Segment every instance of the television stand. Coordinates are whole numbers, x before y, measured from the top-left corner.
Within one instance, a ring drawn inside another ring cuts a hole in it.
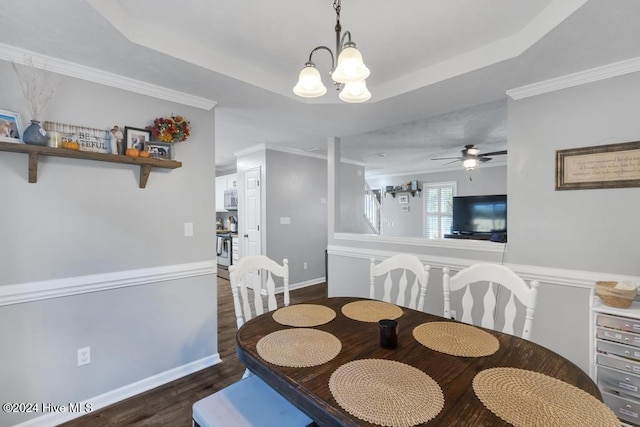
[[[447,238],[456,239],[477,240],[487,240],[485,241],[491,240],[491,233],[486,233],[488,234],[445,234],[444,237]]]

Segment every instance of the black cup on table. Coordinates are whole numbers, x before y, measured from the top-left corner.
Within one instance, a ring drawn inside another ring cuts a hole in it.
[[[379,326],[380,338],[380,346],[384,348],[397,348],[398,323],[396,320],[387,319],[383,319],[378,322]]]

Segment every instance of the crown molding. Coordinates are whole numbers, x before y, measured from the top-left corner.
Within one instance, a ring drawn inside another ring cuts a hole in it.
[[[594,82],[620,76],[631,73],[640,71],[640,56],[622,61],[559,77],[508,90],[506,94],[515,100],[517,100],[539,95]]]
[[[31,64],[35,67],[60,74],[124,90],[205,110],[210,110],[217,104],[215,101],[156,85],[104,71],[23,49],[0,43],[0,59],[19,64],[26,65]]]

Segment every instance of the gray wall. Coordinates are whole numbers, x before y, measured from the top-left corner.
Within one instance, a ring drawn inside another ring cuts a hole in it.
[[[541,281],[532,339],[566,357],[588,372],[589,368],[589,298],[593,282],[626,276],[639,281],[638,245],[640,230],[635,224],[640,205],[639,188],[562,191],[555,191],[555,150],[640,140],[640,126],[636,95],[640,90],[640,72],[626,75],[515,101],[509,101],[508,181],[507,185],[509,233],[509,240],[504,253],[462,248],[423,245],[409,240],[368,242],[337,235],[329,239],[329,295],[366,295],[367,266],[366,259],[372,253],[382,258],[398,252],[414,253],[433,266],[428,291],[441,292],[441,265],[451,266],[455,270],[482,260],[508,264],[527,280],[536,279]],[[426,309],[437,314],[442,311],[439,298],[435,304],[427,302]]]
[[[423,234],[424,192],[412,197],[410,193],[400,193],[409,196],[409,212],[403,212],[397,194],[395,198],[390,194],[384,195],[386,186],[399,186],[404,183],[416,180],[418,181],[418,188],[422,189],[425,183],[450,182],[457,182],[457,196],[500,194],[506,194],[507,188],[507,175],[506,166],[497,166],[483,165],[470,173],[460,167],[460,170],[407,175],[375,177],[367,180],[371,188],[382,190],[381,206],[382,234],[389,236],[406,236],[421,237]]]
[[[110,129],[113,124],[143,128],[155,118],[173,113],[185,115],[192,123],[192,137],[177,147],[176,158],[184,163],[181,169],[152,170],[146,189],[138,188],[139,167],[128,165],[49,157],[40,158],[37,184],[28,184],[27,155],[19,153],[0,152],[0,198],[3,204],[0,215],[0,287],[56,279],[72,282],[78,276],[117,273],[126,278],[128,271],[215,260],[214,113],[66,77],[42,119],[82,126]],[[0,371],[0,401],[5,402],[42,402],[63,403],[81,401],[217,353],[216,284],[214,274],[174,280],[11,305],[0,306],[0,340],[2,344]],[[21,112],[25,127],[29,119],[15,75],[9,63],[0,61],[0,78],[3,82],[2,109]],[[76,349],[91,345],[91,365],[76,367]],[[12,425],[28,417],[0,413],[0,426]],[[183,234],[185,222],[193,222],[195,235],[187,239]]]
[[[623,76],[509,103],[509,168],[508,175],[509,213],[509,251],[508,258],[510,262],[619,274],[640,275],[639,251],[640,230],[636,222],[640,211],[640,188],[555,191],[555,150],[584,147],[640,140],[640,125],[637,95],[640,89],[640,72]]]
[[[365,172],[363,166],[343,162],[340,165],[340,219],[341,231],[351,233],[372,233],[371,229],[366,222],[364,215],[364,204]]]
[[[289,259],[290,279],[291,284],[324,278],[325,274],[325,252],[327,244],[327,161],[323,159],[272,150],[267,150],[266,154],[265,181],[266,199],[263,203],[266,209],[265,247],[267,256],[279,262],[284,258]],[[280,224],[281,217],[290,217],[290,224]],[[302,268],[306,261],[307,269]]]

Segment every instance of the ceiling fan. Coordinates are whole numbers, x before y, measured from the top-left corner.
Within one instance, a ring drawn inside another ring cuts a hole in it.
[[[434,158],[430,160],[446,160],[455,159],[451,162],[445,163],[443,166],[460,161],[465,169],[469,170],[473,170],[479,163],[486,162],[493,158],[487,156],[506,155],[508,150],[495,151],[481,154],[479,149],[475,148],[473,144],[470,144],[465,146],[465,148],[461,150],[462,156],[459,157]]]

